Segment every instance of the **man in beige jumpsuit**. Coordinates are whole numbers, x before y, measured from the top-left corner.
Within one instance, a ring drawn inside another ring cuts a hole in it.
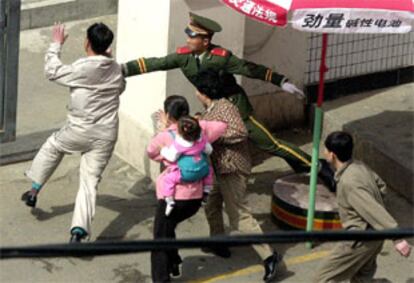
[[[379,176],[361,162],[352,160],[353,141],[351,136],[344,132],[332,132],[325,141],[325,153],[327,161],[336,169],[335,180],[337,184],[337,198],[341,222],[344,229],[349,230],[380,230],[397,228],[397,223],[384,207],[383,196],[387,187]],[[317,274],[315,282],[371,282],[376,270],[376,259],[382,248],[384,241],[374,241],[364,242],[356,241],[354,242],[345,242],[338,244],[319,270]],[[405,240],[394,240],[396,250],[402,255],[407,257],[410,253],[411,248]]]
[[[119,97],[125,88],[125,82],[122,75],[121,68],[110,56],[107,51],[113,40],[113,33],[107,26],[101,23],[96,23],[88,28],[85,43],[85,49],[87,56],[78,60],[70,65],[64,65],[59,58],[62,46],[67,36],[62,25],[55,25],[53,32],[53,41],[48,50],[45,59],[45,74],[49,80],[70,88],[70,102],[67,122],[61,129],[48,138],[35,157],[30,169],[26,171],[26,176],[33,181],[31,190],[23,194],[22,198],[28,206],[34,207],[36,205],[37,195],[42,187],[53,173],[65,154],[81,153],[79,190],[76,199],[71,229],[71,242],[79,242],[91,233],[91,222],[95,212],[96,191],[103,172],[112,154],[117,137],[118,127],[118,119]]]

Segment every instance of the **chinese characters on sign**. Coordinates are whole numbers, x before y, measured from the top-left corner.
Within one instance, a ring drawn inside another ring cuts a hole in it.
[[[351,8],[300,8],[294,10],[292,18],[290,22],[295,29],[311,32],[344,33],[403,33],[410,32],[413,27],[412,21],[413,13],[408,11],[403,11],[379,9]],[[287,13],[291,6],[287,6],[288,0],[221,0],[226,5],[246,15],[250,18],[266,23],[273,26],[286,26],[288,22]]]
[[[280,24],[279,22],[280,20],[277,9],[273,6],[271,4],[267,5],[260,4],[253,0],[223,0],[226,4],[250,17],[266,22],[272,25]],[[286,23],[282,19],[281,24]],[[285,11],[283,11],[283,14],[286,14]]]
[[[316,29],[321,27],[326,28],[338,29],[347,28],[355,28],[362,27],[369,28],[375,26],[379,28],[387,28],[385,27],[397,28],[401,27],[403,21],[399,20],[390,19],[392,20],[381,18],[377,19],[369,18],[355,18],[345,19],[344,13],[331,13],[326,16],[322,15],[318,13],[316,14],[311,13],[307,14],[303,21],[302,28],[312,28]]]
[[[340,9],[303,9],[295,10],[292,17],[292,24],[295,29],[311,32],[342,33],[404,33],[412,31],[412,13],[408,12],[378,10],[356,9]]]

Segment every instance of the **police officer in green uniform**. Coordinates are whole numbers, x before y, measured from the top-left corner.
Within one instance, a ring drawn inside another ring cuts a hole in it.
[[[196,88],[207,79],[216,80],[220,87],[221,94],[238,107],[240,113],[249,132],[249,139],[257,147],[271,154],[282,158],[298,173],[310,171],[311,157],[296,146],[273,136],[266,127],[254,118],[252,106],[244,90],[236,81],[234,74],[242,75],[269,82],[280,87],[286,92],[304,97],[303,92],[297,88],[294,84],[290,83],[286,77],[273,71],[269,68],[239,58],[230,51],[215,45],[211,43],[213,34],[222,30],[219,24],[209,19],[190,13],[190,22],[185,30],[188,37],[186,46],[177,48],[176,52],[160,58],[141,58],[122,64],[125,77],[143,74],[150,72],[180,68],[183,73]],[[336,188],[333,177],[333,172],[325,161],[321,159],[319,175],[324,182],[332,191]]]

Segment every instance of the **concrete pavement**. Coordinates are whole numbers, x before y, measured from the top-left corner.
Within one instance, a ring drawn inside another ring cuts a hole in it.
[[[22,174],[31,162],[21,163],[0,167],[0,185],[2,189],[2,196],[0,200],[0,211],[1,219],[0,242],[1,246],[16,246],[67,242],[74,201],[78,186],[79,155],[66,157],[40,195],[37,208],[32,210],[24,205],[20,200],[20,196],[31,184]],[[93,225],[92,241],[103,240],[125,240],[150,239],[155,208],[154,190],[151,182],[115,156],[109,164],[99,189],[96,215]],[[81,259],[70,258],[26,259],[6,260],[0,261],[0,282],[150,282],[150,259],[148,253],[99,257]],[[260,282],[263,271],[258,257],[250,247],[232,249],[234,255],[229,259],[223,259],[202,253],[199,249],[181,251],[183,262],[183,276],[174,282]],[[254,168],[254,172],[249,180],[249,202],[256,217],[265,231],[274,231],[279,228],[271,222],[270,213],[271,190],[274,179],[289,172],[287,165],[277,158],[271,158]],[[303,243],[284,245],[273,245],[277,250],[283,253],[287,262],[289,272],[282,278],[282,282],[308,282],[321,261],[332,248],[332,244],[323,244],[311,251],[306,249]],[[412,282],[414,275],[413,271],[414,257],[407,259],[399,257],[388,240],[379,259],[379,267],[376,278],[385,278],[392,282]],[[403,227],[412,227],[413,215],[413,208],[406,200],[392,192],[387,199],[387,206]],[[178,238],[204,236],[209,234],[203,211],[178,227]],[[302,145],[305,150],[310,148],[308,132],[283,133],[282,137]]]
[[[324,106],[325,113],[324,136],[334,130],[345,130],[353,134],[355,141],[355,156],[365,162],[384,179],[388,185],[392,186],[398,192],[414,203],[414,95],[414,82],[386,89],[382,89],[369,92],[356,94],[327,102]]]

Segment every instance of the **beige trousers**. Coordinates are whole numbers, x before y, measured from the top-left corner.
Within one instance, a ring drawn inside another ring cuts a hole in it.
[[[97,187],[101,179],[101,176],[113,152],[115,141],[105,140],[90,138],[80,135],[70,127],[66,126],[60,130],[51,135],[38,152],[34,159],[30,169],[26,171],[26,175],[35,182],[42,185],[46,183],[57,167],[65,154],[69,154],[81,152],[80,171],[80,179],[79,190],[77,194],[71,228],[80,227],[84,229],[90,236],[91,230],[91,222],[95,213],[95,207]]]
[[[383,242],[373,241],[375,242],[345,242],[337,244],[337,245],[332,252],[324,262],[318,272],[314,282],[320,283],[325,282],[371,282],[375,274],[377,266],[376,263],[376,259],[382,248]]]
[[[217,235],[224,234],[223,209],[223,205],[228,216],[231,229],[244,233],[263,233],[258,223],[253,217],[247,204],[246,193],[246,176],[238,173],[230,174],[217,175],[216,183],[215,185],[210,193],[205,209],[206,216],[209,224],[211,235]],[[254,245],[252,246],[263,260],[272,255],[272,248],[266,244]]]

